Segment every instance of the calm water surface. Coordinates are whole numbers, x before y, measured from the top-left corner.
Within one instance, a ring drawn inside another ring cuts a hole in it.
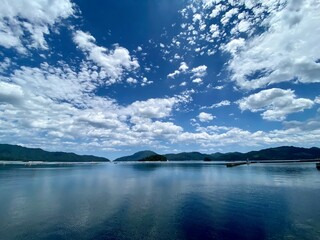
[[[0,239],[8,240],[15,239],[118,239],[230,239],[234,240],[249,239],[320,239],[320,173],[313,164],[260,164],[230,168],[222,166],[199,163],[195,164],[154,164],[108,164],[60,167],[34,167],[0,166]]]

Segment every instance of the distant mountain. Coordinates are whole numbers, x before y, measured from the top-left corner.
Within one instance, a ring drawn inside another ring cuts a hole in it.
[[[13,161],[34,161],[57,162],[109,162],[110,160],[106,158],[93,156],[89,155],[78,155],[74,153],[58,152],[51,152],[45,151],[39,148],[28,148],[16,145],[0,144],[0,160]]]
[[[148,151],[148,150],[146,151],[140,151],[132,155],[121,157],[114,160],[115,161],[138,161],[145,158],[155,155],[159,155],[158,154],[152,151]]]
[[[198,161],[217,161],[250,160],[255,160],[259,161],[264,160],[282,160],[315,159],[320,158],[320,148],[315,147],[311,148],[304,148],[289,146],[284,146],[282,147],[270,148],[257,151],[253,151],[245,153],[236,152],[224,153],[205,154],[198,152],[186,152],[171,154],[160,155],[152,151],[141,151],[129,156],[122,157],[115,160],[116,161],[173,161],[189,161],[193,160]],[[111,161],[106,158],[87,155],[78,155],[74,153],[58,152],[50,152],[37,148],[28,148],[16,145],[0,144],[0,160],[15,161],[34,161],[57,162],[106,162]]]
[[[211,155],[207,154],[203,154],[199,152],[181,152],[183,153],[171,154],[167,154],[163,155],[169,160],[167,161],[185,161],[200,160],[204,160],[205,158],[209,158],[213,160]]]
[[[282,147],[270,148],[257,151],[253,151],[245,153],[236,152],[224,153],[205,154],[198,152],[186,152],[171,154],[167,154],[163,155],[169,161],[224,161],[245,160],[249,159],[250,160],[287,160],[310,159],[315,159],[320,158],[320,148],[312,147],[314,148],[303,148],[288,146],[284,146]],[[153,156],[154,155],[159,155],[152,151],[141,151],[129,156],[119,158],[114,161],[138,161],[147,157]]]
[[[212,154],[212,160],[220,161],[237,160],[247,160],[245,159],[254,160],[287,160],[310,159],[315,159],[320,158],[320,148],[312,147],[314,148],[304,148],[289,146],[281,146],[283,147],[270,148],[257,151],[253,151],[246,153],[241,153],[237,152],[221,154],[221,153]]]
[[[246,158],[250,159],[259,160],[288,160],[307,159],[313,159],[320,158],[320,148],[313,147],[311,148],[304,148],[289,146],[282,146],[284,147],[271,148],[258,151],[253,151],[246,153]]]
[[[232,152],[228,153],[224,153],[226,154],[221,153],[217,153],[211,154],[211,156],[210,158],[215,161],[224,161],[241,160],[246,160],[248,158],[246,154],[246,153],[235,152]]]

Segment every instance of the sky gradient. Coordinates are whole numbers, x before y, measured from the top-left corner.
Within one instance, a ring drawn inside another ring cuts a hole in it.
[[[287,145],[308,147],[320,145],[320,2],[316,0],[281,0],[263,1],[243,0],[239,1],[199,0],[182,1],[178,0],[112,0],[108,1],[96,0],[89,1],[81,0],[0,0],[0,143],[18,144],[29,147],[38,147],[52,151],[68,151],[114,158],[147,149],[162,153],[189,151],[198,151],[206,153],[255,150],[263,148]]]

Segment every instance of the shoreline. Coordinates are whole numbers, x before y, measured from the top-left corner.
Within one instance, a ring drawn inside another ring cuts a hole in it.
[[[0,165],[26,165],[30,166],[41,165],[79,165],[84,164],[88,165],[89,164],[96,165],[94,164],[109,163],[111,162],[56,162],[38,161],[12,161],[0,160]]]
[[[173,161],[121,161],[99,162],[58,162],[36,161],[14,161],[0,160],[0,166],[12,165],[25,166],[39,166],[43,165],[50,166],[50,165],[57,166],[65,165],[69,166],[74,165],[93,165],[104,164],[109,163],[114,165],[119,164],[119,165],[134,164],[159,164],[164,165],[177,164],[181,164],[185,165],[190,164],[190,165],[194,164],[211,165],[226,165],[226,166],[230,165],[234,166],[258,164],[285,164],[308,163],[320,163],[319,159],[301,159],[297,160],[259,160],[261,161],[253,160],[248,162],[240,160],[230,161],[203,161],[195,160]]]

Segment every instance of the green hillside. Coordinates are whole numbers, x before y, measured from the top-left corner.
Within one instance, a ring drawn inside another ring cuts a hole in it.
[[[155,155],[159,155],[158,154],[152,151],[148,151],[149,150],[145,151],[140,151],[132,155],[121,157],[114,160],[115,161],[137,161],[145,158],[148,157]]]
[[[34,161],[57,162],[109,162],[110,160],[106,158],[93,156],[89,155],[78,155],[74,153],[58,152],[51,152],[45,151],[39,148],[28,148],[16,145],[0,144],[0,160],[13,161]]]
[[[212,159],[211,155],[199,153],[200,152],[181,152],[183,153],[171,154],[165,154],[164,156],[170,161],[186,161],[191,160],[189,161],[196,160],[201,160],[201,161],[205,159],[206,157]]]

